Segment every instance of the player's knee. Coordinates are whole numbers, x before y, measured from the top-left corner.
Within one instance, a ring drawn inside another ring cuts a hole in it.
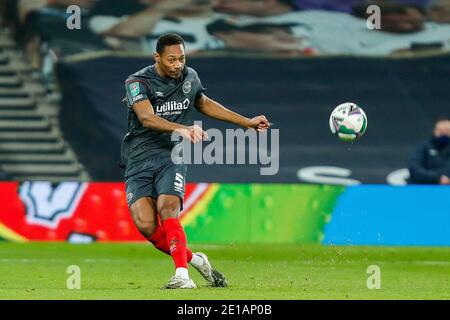
[[[141,234],[145,237],[151,237],[156,230],[157,224],[156,216],[151,207],[150,207],[143,201],[141,202],[137,202],[133,204],[130,208],[131,214],[136,227]]]
[[[153,235],[156,230],[156,223],[146,222],[139,221],[135,221],[136,226],[138,230],[144,237],[149,238]]]

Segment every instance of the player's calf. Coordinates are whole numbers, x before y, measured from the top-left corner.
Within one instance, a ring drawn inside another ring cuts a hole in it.
[[[140,198],[133,203],[130,207],[130,211],[134,222],[138,230],[144,237],[148,239],[155,233],[158,222],[155,209],[153,204],[151,203],[151,199],[147,198]]]
[[[179,196],[169,195],[160,195],[157,200],[157,209],[162,221],[162,225],[163,229],[166,234],[166,239],[169,246],[170,253],[173,259],[176,268],[175,273],[175,278],[182,278],[188,281],[189,277],[188,271],[187,242],[186,235],[182,226],[178,218],[178,214],[181,207],[181,202]]]

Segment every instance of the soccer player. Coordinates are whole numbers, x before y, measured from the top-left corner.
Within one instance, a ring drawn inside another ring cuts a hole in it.
[[[205,115],[244,127],[262,131],[267,130],[270,125],[265,116],[258,116],[250,119],[229,110],[205,95],[205,91],[195,70],[186,66],[186,60],[183,40],[179,35],[171,33],[163,35],[158,39],[154,56],[155,64],[148,66],[128,77],[125,83],[128,108],[128,131],[122,143],[122,160],[125,167],[126,190],[128,205],[135,224],[140,233],[159,250],[172,256],[175,266],[175,274],[164,288],[170,289],[183,288],[189,289],[196,287],[188,273],[188,262],[214,287],[227,287],[227,281],[223,274],[213,268],[204,253],[194,253],[188,249],[186,236],[178,217],[183,201],[186,171],[186,165],[172,161],[171,154],[174,147],[180,148],[183,140],[171,141],[174,132],[194,143],[207,138],[206,132],[196,125],[192,125],[191,115],[194,107]]]

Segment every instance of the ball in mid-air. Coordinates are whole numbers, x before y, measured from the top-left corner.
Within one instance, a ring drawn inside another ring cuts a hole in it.
[[[363,109],[354,103],[347,102],[337,106],[332,112],[330,116],[329,123],[330,129],[333,134],[337,136],[340,140],[350,142],[354,141],[361,137],[365,132],[367,128],[367,117]]]

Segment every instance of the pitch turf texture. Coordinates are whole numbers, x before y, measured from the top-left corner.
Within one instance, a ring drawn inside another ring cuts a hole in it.
[[[2,242],[0,246],[0,299],[180,299],[184,300],[207,299],[374,299],[450,299],[450,248],[421,248],[337,246],[231,245],[206,246],[192,245],[192,249],[206,252],[215,266],[229,278],[229,288],[209,288],[196,270],[191,268],[190,273],[199,288],[192,290],[163,290],[159,288],[173,275],[172,259],[146,244],[108,244],[74,245],[63,243],[39,243],[19,244]],[[65,272],[70,265],[78,265],[81,269],[81,290],[70,290],[66,288],[67,279],[70,275]],[[369,265],[379,265],[381,273],[381,289],[368,290],[367,285]]]

